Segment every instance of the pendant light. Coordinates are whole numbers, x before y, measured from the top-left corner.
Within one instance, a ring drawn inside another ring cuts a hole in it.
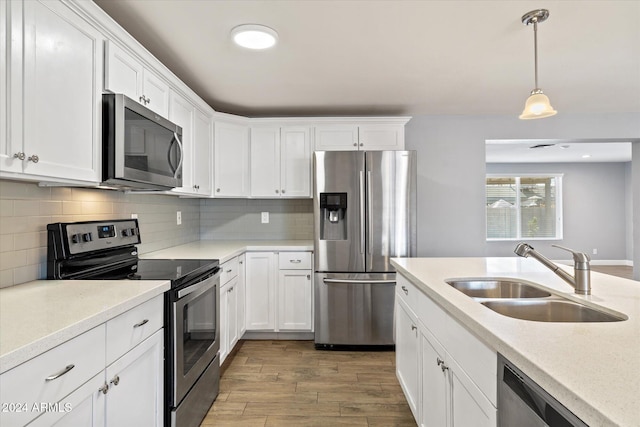
[[[524,120],[542,118],[553,116],[558,113],[550,104],[549,99],[538,86],[538,68],[537,45],[537,24],[545,21],[549,16],[549,11],[545,9],[539,9],[527,13],[522,16],[522,22],[526,25],[533,24],[534,32],[534,51],[535,73],[535,87],[531,92],[525,104],[525,108],[519,118]]]

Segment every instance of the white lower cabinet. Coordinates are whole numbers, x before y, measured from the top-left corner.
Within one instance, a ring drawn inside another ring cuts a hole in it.
[[[243,327],[244,321],[244,255],[235,257],[221,265],[222,272],[221,277],[220,296],[220,363],[223,363],[226,358],[235,346],[244,333]]]
[[[308,332],[313,331],[313,292],[311,262],[311,252],[246,252],[246,276],[245,280],[246,294],[246,329],[250,331],[303,331]]]
[[[397,375],[410,407],[419,425],[427,427],[435,426],[458,427],[474,426],[483,427],[495,427],[497,420],[496,404],[497,400],[497,354],[482,342],[405,278],[398,274],[396,298],[396,365]],[[407,299],[412,292],[411,304],[417,314],[409,306]]]
[[[162,315],[159,322],[148,314],[163,311],[163,296],[159,295],[151,300],[136,307],[0,375],[0,401],[24,404],[19,411],[0,412],[0,424],[9,426],[29,424],[35,426],[109,426],[138,425],[162,427],[164,423],[163,419],[164,356]],[[110,354],[109,331],[130,342],[126,349],[117,344],[120,352],[112,363],[107,360]]]

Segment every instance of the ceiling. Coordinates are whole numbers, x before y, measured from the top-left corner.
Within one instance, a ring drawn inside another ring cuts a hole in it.
[[[435,1],[384,0],[374,1],[320,0],[292,1],[258,0],[95,0],[103,9],[216,110],[255,117],[283,115],[329,115],[520,114],[526,98],[534,87],[533,28],[521,24],[521,15],[536,8],[549,8],[550,18],[538,26],[539,83],[559,113],[578,113],[640,112],[640,0],[574,1],[483,1],[479,0]],[[264,24],[276,30],[280,39],[277,47],[264,51],[253,51],[235,46],[230,39],[230,29],[244,23]]]
[[[530,140],[486,140],[486,163],[575,163],[632,162],[632,142],[628,141],[576,140]]]

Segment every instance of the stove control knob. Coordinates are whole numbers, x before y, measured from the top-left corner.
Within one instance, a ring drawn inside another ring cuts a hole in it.
[[[123,237],[127,237],[131,235],[131,233],[130,229],[123,229],[122,231],[122,235]]]
[[[138,229],[136,228],[131,228],[130,230],[131,234],[130,235],[134,236],[138,235]]]
[[[74,244],[82,242],[82,234],[73,234],[71,240],[73,244],[74,242]]]
[[[84,242],[88,242],[92,241],[92,233],[86,233],[82,235],[82,239]]]

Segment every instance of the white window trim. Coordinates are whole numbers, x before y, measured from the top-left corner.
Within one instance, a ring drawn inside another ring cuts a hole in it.
[[[485,175],[485,195],[484,199],[486,205],[486,179],[491,178],[516,178],[518,189],[520,185],[520,178],[539,178],[552,177],[556,178],[556,237],[526,237],[504,238],[487,238],[487,225],[486,208],[485,211],[485,237],[487,242],[500,241],[520,241],[524,240],[539,241],[556,241],[563,240],[563,184],[562,184],[564,173],[529,173],[521,174],[507,173],[503,174],[499,173]],[[521,229],[520,198],[516,197],[516,207],[518,211],[517,220],[517,229],[519,233]]]

